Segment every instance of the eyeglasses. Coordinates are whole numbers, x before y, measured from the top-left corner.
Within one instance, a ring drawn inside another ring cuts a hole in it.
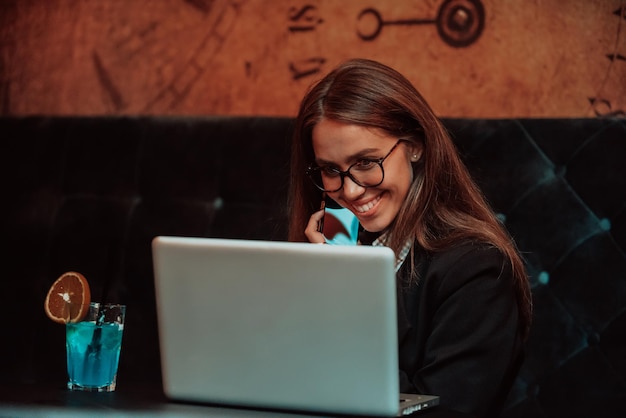
[[[384,174],[383,163],[403,140],[397,140],[397,142],[385,156],[379,159],[360,159],[349,167],[344,171],[339,170],[335,167],[329,165],[323,166],[319,166],[313,163],[307,168],[306,173],[317,188],[325,192],[335,192],[341,189],[344,184],[344,179],[347,175],[353,182],[362,187],[375,187],[381,184],[384,179]]]

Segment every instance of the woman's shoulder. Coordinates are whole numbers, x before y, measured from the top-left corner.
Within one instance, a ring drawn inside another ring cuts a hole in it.
[[[504,283],[497,284],[493,281],[502,281],[511,283],[512,275],[509,262],[503,253],[493,245],[477,242],[464,242],[443,250],[431,253],[422,261],[423,265],[421,281],[425,281],[425,286],[429,283],[441,289],[447,288],[451,290],[482,280],[480,287],[498,285],[509,286]]]

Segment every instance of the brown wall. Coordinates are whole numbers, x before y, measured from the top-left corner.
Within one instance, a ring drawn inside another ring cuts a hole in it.
[[[4,0],[0,1],[0,115],[48,114],[53,115],[154,114],[294,115],[300,99],[309,85],[339,62],[350,57],[369,57],[388,63],[408,76],[442,117],[580,117],[612,114],[623,116],[626,109],[626,2],[619,0],[388,0],[309,0]],[[376,12],[385,23],[376,36]]]

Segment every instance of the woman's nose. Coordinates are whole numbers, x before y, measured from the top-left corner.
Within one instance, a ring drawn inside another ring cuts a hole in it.
[[[361,186],[355,182],[348,176],[344,177],[344,182],[342,190],[344,198],[347,200],[351,200],[361,195],[365,191],[365,187]]]

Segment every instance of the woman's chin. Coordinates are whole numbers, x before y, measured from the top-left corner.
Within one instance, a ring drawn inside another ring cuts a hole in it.
[[[361,226],[367,231],[373,233],[377,233],[383,231],[388,227],[389,223],[385,222],[381,222],[378,220],[364,220],[366,221],[361,221]]]

